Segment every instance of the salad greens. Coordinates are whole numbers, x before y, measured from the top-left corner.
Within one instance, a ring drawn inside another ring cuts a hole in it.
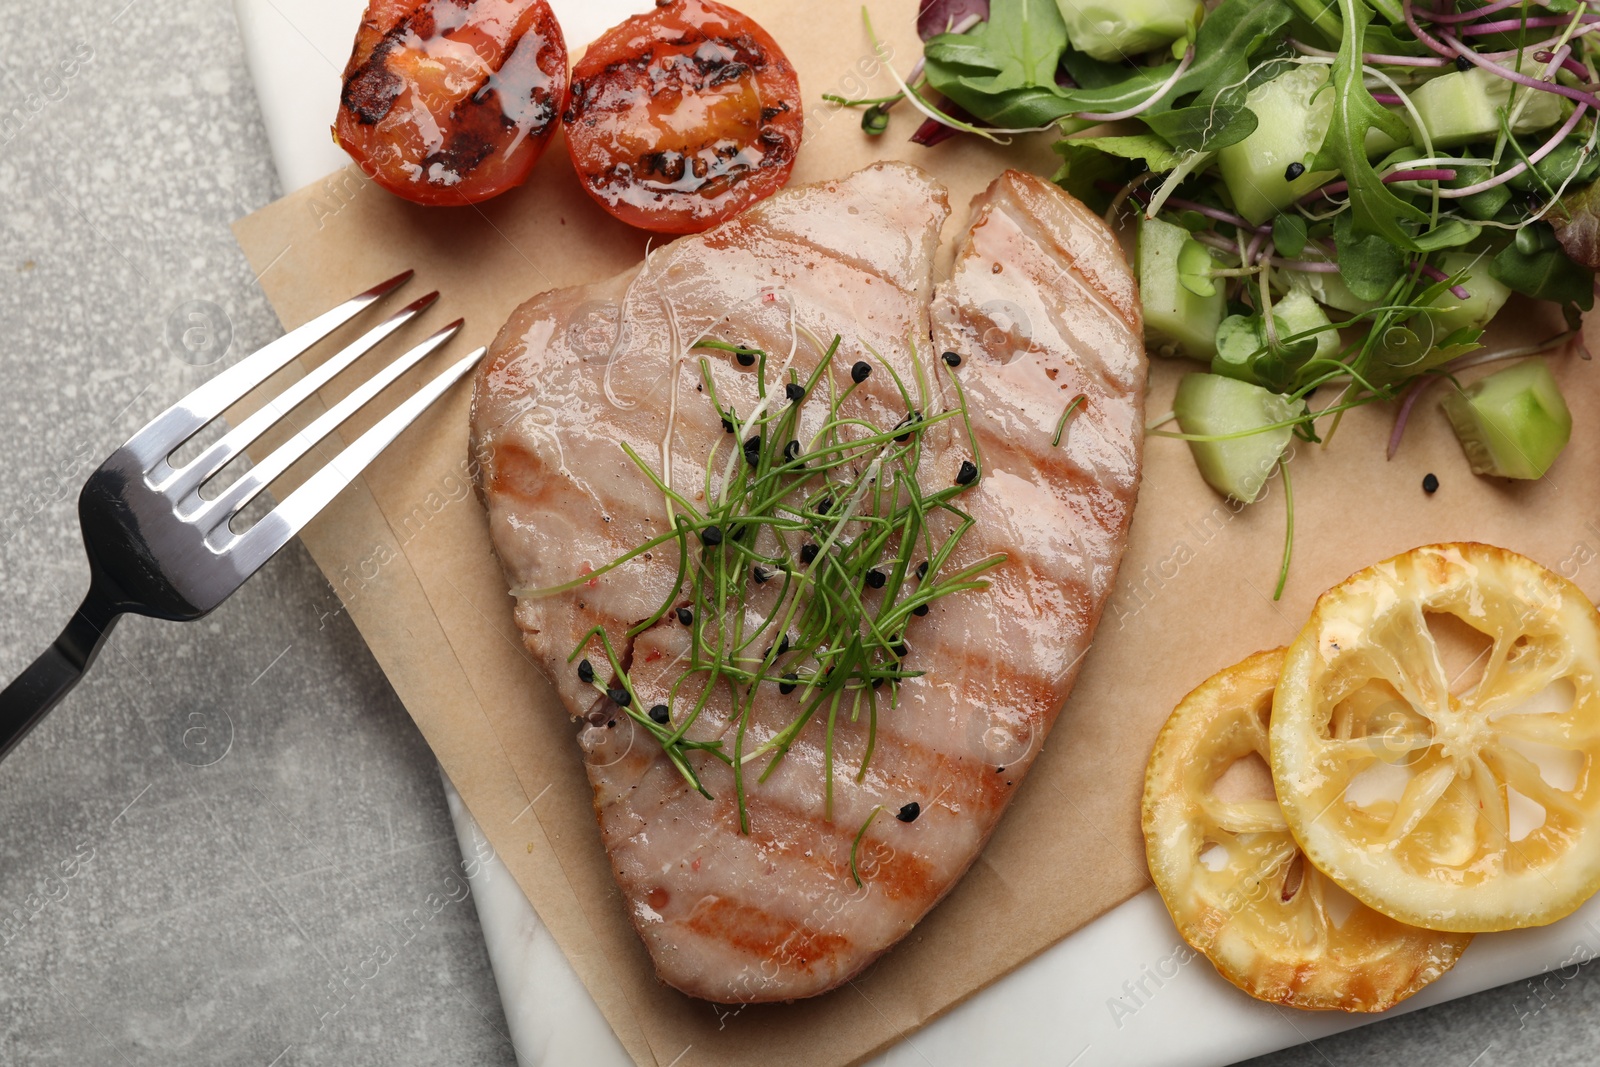
[[[893,99],[838,102],[872,106],[863,127],[878,135],[901,98],[928,118],[915,139],[926,145],[956,131],[1004,142],[1012,135],[1053,130],[1061,163],[1053,179],[1110,221],[1138,216],[1135,261],[1151,350],[1206,364],[1181,383],[1174,411],[1149,431],[1189,441],[1203,476],[1218,490],[1248,503],[1283,465],[1293,439],[1326,441],[1347,409],[1375,402],[1396,403],[1391,458],[1418,400],[1436,383],[1451,382],[1450,416],[1475,471],[1505,477],[1541,477],[1566,443],[1571,418],[1547,369],[1537,360],[1463,389],[1455,374],[1471,366],[1578,345],[1578,313],[1592,307],[1600,258],[1599,0],[1092,0],[923,0],[918,17],[924,57]],[[1482,350],[1482,332],[1514,293],[1562,307],[1568,330],[1512,353]]]

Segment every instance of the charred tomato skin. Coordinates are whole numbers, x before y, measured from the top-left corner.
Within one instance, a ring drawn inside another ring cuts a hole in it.
[[[369,0],[344,77],[334,137],[371,179],[398,196],[424,205],[461,205],[489,199],[525,181],[558,126],[568,87],[566,45],[547,0]]]
[[[585,190],[608,212],[625,223],[650,231],[677,234],[705,231],[779,190],[789,178],[801,140],[803,124],[798,78],[792,65],[767,32],[747,16],[712,0],[659,0],[654,10],[631,18],[603,34],[577,63],[572,75],[572,91],[563,122],[572,161]]]

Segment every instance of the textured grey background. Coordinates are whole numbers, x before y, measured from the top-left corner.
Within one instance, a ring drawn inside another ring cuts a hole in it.
[[[0,766],[0,1065],[512,1064],[512,1049],[432,757],[346,617],[321,618],[338,601],[298,544],[204,622],[187,626],[126,619],[84,684]],[[227,363],[280,333],[227,226],[280,195],[231,10],[220,0],[96,0],[75,4],[0,3],[0,447],[0,674],[9,678],[52,638],[87,585],[74,504],[83,475],[137,426],[216,371],[165,340],[168,315],[187,300],[218,304],[233,335]]]
[[[511,1064],[513,1055],[432,758],[352,627],[314,566],[296,545],[205,622],[185,627],[131,619],[118,630],[95,672],[0,768],[0,1064],[176,1064]],[[84,473],[137,426],[223,365],[279,333],[227,226],[279,194],[231,12],[221,0],[98,0],[66,5],[0,0],[0,444],[0,675],[12,676],[56,633],[87,584],[73,504]],[[1578,967],[1254,1061],[1260,1067],[1404,1062],[1413,1067],[1596,1063],[1600,982]],[[217,305],[233,345],[216,367],[166,340],[168,317],[196,299]]]

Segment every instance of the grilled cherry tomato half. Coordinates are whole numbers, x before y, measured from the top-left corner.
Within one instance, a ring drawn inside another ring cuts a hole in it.
[[[606,32],[592,45],[573,71],[572,96],[563,120],[570,154],[584,188],[608,212],[630,225],[662,233],[699,233],[781,189],[791,172],[803,129],[797,73],[771,37],[749,17],[711,0],[658,0],[657,7]]]
[[[567,85],[567,55],[564,40],[547,0],[370,0],[345,71],[335,138],[370,177],[395,194],[423,205],[456,205],[483,201],[523,182],[548,143],[564,107]]]

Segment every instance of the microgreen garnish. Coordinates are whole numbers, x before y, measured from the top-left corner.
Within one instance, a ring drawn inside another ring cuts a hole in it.
[[[850,866],[852,877],[857,887],[861,887],[863,883],[857,865],[857,856],[860,844],[872,822],[881,809],[881,805],[873,808],[852,842],[850,853]]]
[[[1287,579],[1292,555],[1294,524],[1294,512],[1293,495],[1287,460],[1280,457],[1279,467],[1284,486],[1285,502],[1286,528],[1282,560],[1273,599],[1277,600],[1281,598]]]
[[[856,361],[843,382],[834,367],[843,339],[835,336],[810,374],[779,389],[766,351],[707,339],[693,347],[726,353],[741,366],[748,355],[761,402],[742,417],[719,399],[710,356],[698,357],[702,390],[716,417],[734,426],[740,445],[730,450],[721,435],[704,462],[703,495],[692,499],[675,489],[626,442],[620,446],[661,495],[673,529],[557,587],[515,590],[516,596],[549,596],[595,582],[662,546],[677,546],[677,577],[657,612],[626,631],[631,640],[671,613],[692,637],[675,676],[652,680],[645,701],[603,626],[585,633],[572,659],[598,646],[613,681],[603,688],[588,658],[578,672],[651,735],[688,785],[709,796],[696,769],[708,758],[732,768],[741,830],[748,833],[746,765],[761,763],[760,779],[771,775],[814,719],[822,737],[825,812],[831,819],[836,731],[844,721],[866,723],[866,742],[854,776],[863,781],[875,747],[878,714],[897,707],[900,684],[923,673],[908,666],[907,627],[941,597],[986,588],[982,574],[1006,559],[998,554],[961,567],[950,564],[956,547],[975,520],[956,503],[981,475],[982,462],[954,362],[934,361],[949,389],[937,389],[916,347],[909,349],[909,379],[872,354],[892,384],[902,416],[890,429],[872,423],[849,398],[873,373],[873,363]],[[930,493],[918,481],[928,433],[946,424],[962,428],[973,458],[963,460],[953,484]],[[762,689],[796,699],[789,721],[757,742],[750,729]],[[692,732],[718,693],[727,698],[727,721]]]
[[[1087,400],[1086,394],[1079,393],[1067,405],[1057,423],[1051,443],[1052,447],[1059,447],[1069,420],[1072,416]]]

